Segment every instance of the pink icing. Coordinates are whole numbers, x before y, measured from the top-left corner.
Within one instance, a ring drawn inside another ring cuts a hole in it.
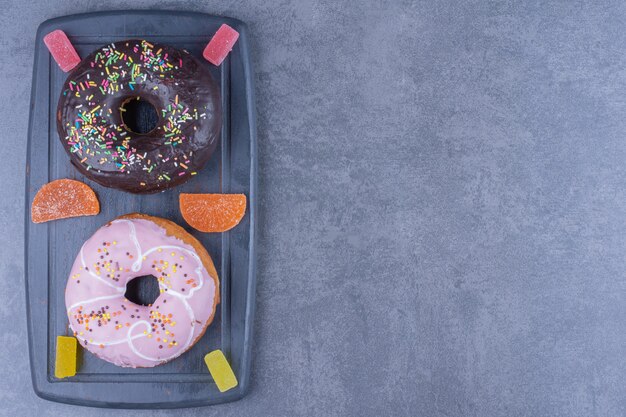
[[[192,246],[173,236],[168,236],[163,228],[151,221],[139,219],[118,219],[102,227],[85,242],[73,265],[67,284],[65,299],[70,326],[81,345],[102,359],[123,367],[152,367],[174,358],[185,352],[201,334],[215,310],[216,287],[214,279],[210,276]],[[132,279],[144,275],[154,275],[158,280],[161,293],[155,302],[150,306],[137,305],[125,299],[126,284]]]

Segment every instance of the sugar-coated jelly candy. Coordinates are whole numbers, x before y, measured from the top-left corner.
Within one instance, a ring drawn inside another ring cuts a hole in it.
[[[243,194],[193,194],[181,193],[179,197],[180,210],[183,217],[188,224],[198,230],[204,232],[224,232],[236,226],[241,221],[244,216],[246,208],[246,196]]]
[[[58,378],[62,378],[74,376],[76,374],[77,360],[77,339],[73,337],[63,336],[58,336],[57,339],[55,365],[55,376]]]
[[[67,72],[74,68],[81,60],[78,54],[65,33],[61,30],[55,30],[44,36],[43,40],[50,52],[62,71]]]
[[[46,184],[38,191],[34,198],[31,209],[32,222],[36,223],[40,223],[64,218],[82,216],[97,215],[100,210],[99,202],[94,191],[87,185],[79,181],[67,179],[59,179]]]
[[[239,37],[239,33],[229,26],[225,24],[222,24],[205,48],[203,52],[203,57],[214,65],[219,66],[230,52]]]
[[[204,360],[212,376],[215,381],[220,392],[224,392],[237,386],[238,383],[235,375],[225,356],[221,350],[215,350],[205,355]]]

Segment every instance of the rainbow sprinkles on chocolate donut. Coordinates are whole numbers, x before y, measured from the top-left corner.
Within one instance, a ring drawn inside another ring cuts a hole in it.
[[[84,59],[72,70],[64,84],[57,108],[57,128],[62,143],[69,155],[72,163],[84,175],[102,185],[136,193],[153,193],[173,187],[187,181],[205,165],[218,143],[221,125],[221,109],[219,87],[205,64],[186,51],[142,40],[127,40],[110,44],[95,51]],[[156,125],[149,131],[136,131],[123,117],[136,101],[155,110]]]

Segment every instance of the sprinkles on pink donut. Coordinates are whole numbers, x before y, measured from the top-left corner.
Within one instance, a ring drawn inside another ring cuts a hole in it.
[[[152,367],[176,358],[189,349],[204,333],[213,318],[219,298],[219,284],[216,270],[209,255],[199,242],[178,225],[164,219],[138,214],[119,217],[98,230],[83,245],[72,267],[66,288],[65,301],[71,329],[82,346],[102,359],[122,367]],[[125,298],[126,285],[133,278],[152,274],[158,280],[160,295],[152,305],[138,305]]]

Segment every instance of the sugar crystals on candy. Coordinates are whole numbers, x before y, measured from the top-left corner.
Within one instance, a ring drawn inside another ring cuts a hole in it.
[[[204,356],[204,360],[212,376],[215,381],[220,392],[224,392],[237,386],[238,384],[236,377],[231,367],[222,351],[218,349],[211,352]]]
[[[70,377],[76,375],[77,359],[77,338],[66,336],[57,336],[56,354],[55,363],[55,377],[60,378]]]
[[[229,26],[223,23],[203,51],[203,57],[213,64],[219,66],[230,52],[238,39],[239,33]]]
[[[62,71],[67,72],[74,68],[81,60],[78,54],[65,33],[61,30],[56,30],[45,35],[43,39],[45,44]]]

